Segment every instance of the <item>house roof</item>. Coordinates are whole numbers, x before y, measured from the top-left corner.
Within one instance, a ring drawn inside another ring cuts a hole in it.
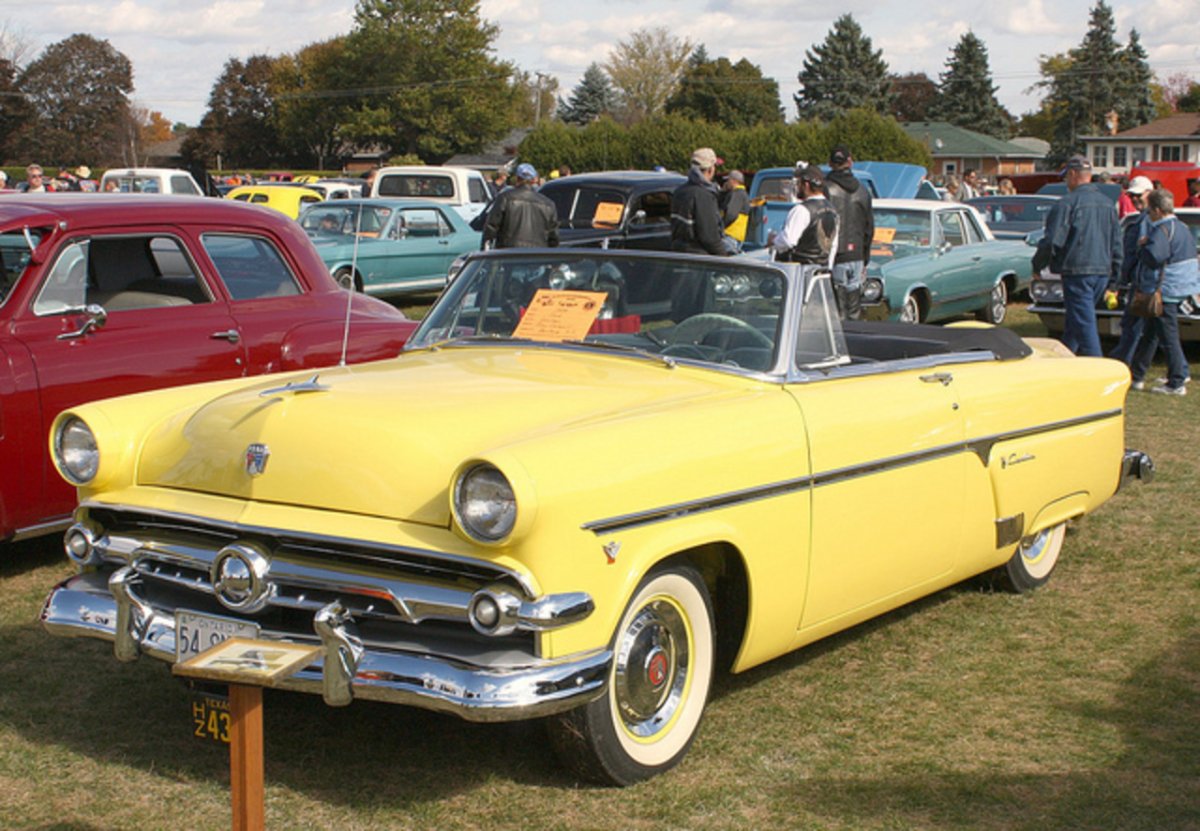
[[[964,157],[993,158],[997,157],[1039,159],[1046,155],[1030,148],[957,126],[947,122],[925,121],[921,122],[905,122],[900,125],[910,137],[926,144],[934,158],[953,157]]]
[[[1111,140],[1119,141],[1133,139],[1180,138],[1200,137],[1200,113],[1179,113],[1111,135],[1087,136],[1080,137],[1089,140]]]

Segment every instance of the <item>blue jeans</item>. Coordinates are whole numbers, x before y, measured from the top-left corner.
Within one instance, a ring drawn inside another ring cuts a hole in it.
[[[842,319],[858,320],[862,317],[861,304],[861,292],[865,270],[865,264],[861,261],[850,261],[834,265],[832,269],[832,281],[839,310]]]
[[[1062,341],[1074,355],[1102,356],[1095,311],[1097,305],[1103,298],[1108,282],[1108,275],[1072,275],[1062,277],[1064,312],[1064,329]]]
[[[1143,333],[1135,350],[1131,367],[1131,374],[1134,381],[1144,381],[1157,348],[1161,345],[1166,353],[1168,366],[1167,385],[1173,389],[1183,385],[1189,376],[1189,367],[1179,337],[1178,321],[1179,303],[1163,302],[1163,313],[1160,317],[1147,319],[1143,328]]]
[[[1132,290],[1126,294],[1126,303],[1121,320],[1121,334],[1117,346],[1109,353],[1109,357],[1120,361],[1132,367],[1133,356],[1141,336],[1145,328],[1145,323],[1144,319],[1132,314],[1130,304],[1132,297]]]

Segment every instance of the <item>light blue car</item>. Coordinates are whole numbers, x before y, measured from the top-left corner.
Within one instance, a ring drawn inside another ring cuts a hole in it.
[[[372,198],[368,199],[346,199],[315,204],[304,210],[298,221],[313,241],[322,259],[340,285],[373,295],[386,296],[439,291],[445,286],[451,265],[458,256],[481,249],[481,233],[472,230],[452,207],[428,201]]]

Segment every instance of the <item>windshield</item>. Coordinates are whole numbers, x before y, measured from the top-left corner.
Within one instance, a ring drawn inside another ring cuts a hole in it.
[[[871,254],[872,259],[899,259],[921,253],[927,253],[931,243],[931,214],[925,211],[876,208],[873,213],[875,229]]]
[[[777,268],[735,259],[721,260],[565,250],[560,253],[527,254],[510,251],[471,259],[432,309],[410,341],[409,348],[422,348],[446,341],[523,339],[549,343],[580,343],[652,356],[759,372],[775,369],[786,298],[786,278]]]
[[[0,233],[0,305],[2,305],[16,285],[29,262],[31,253],[30,243],[35,248],[40,242],[44,232],[40,229],[30,229],[30,235],[28,239],[23,229],[17,229]]]

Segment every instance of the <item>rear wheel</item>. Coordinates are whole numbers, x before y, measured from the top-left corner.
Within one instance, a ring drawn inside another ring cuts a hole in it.
[[[333,278],[341,288],[360,292],[363,290],[361,279],[349,266],[344,266],[337,269],[333,274]]]
[[[1058,561],[1065,537],[1066,523],[1061,523],[1022,540],[1016,551],[1006,564],[997,569],[997,576],[1001,584],[1008,590],[1019,593],[1028,592],[1045,584],[1049,579]]]
[[[552,742],[564,761],[586,778],[618,785],[629,785],[668,770],[680,762],[695,738],[707,698],[714,662],[714,632],[711,599],[700,575],[688,565],[652,572],[639,587],[623,615],[613,643],[613,663],[605,696],[553,719],[549,723]]]
[[[995,325],[1001,324],[1005,318],[1008,298],[1007,287],[1002,279],[992,290],[989,296],[987,305],[977,312],[978,319]]]

